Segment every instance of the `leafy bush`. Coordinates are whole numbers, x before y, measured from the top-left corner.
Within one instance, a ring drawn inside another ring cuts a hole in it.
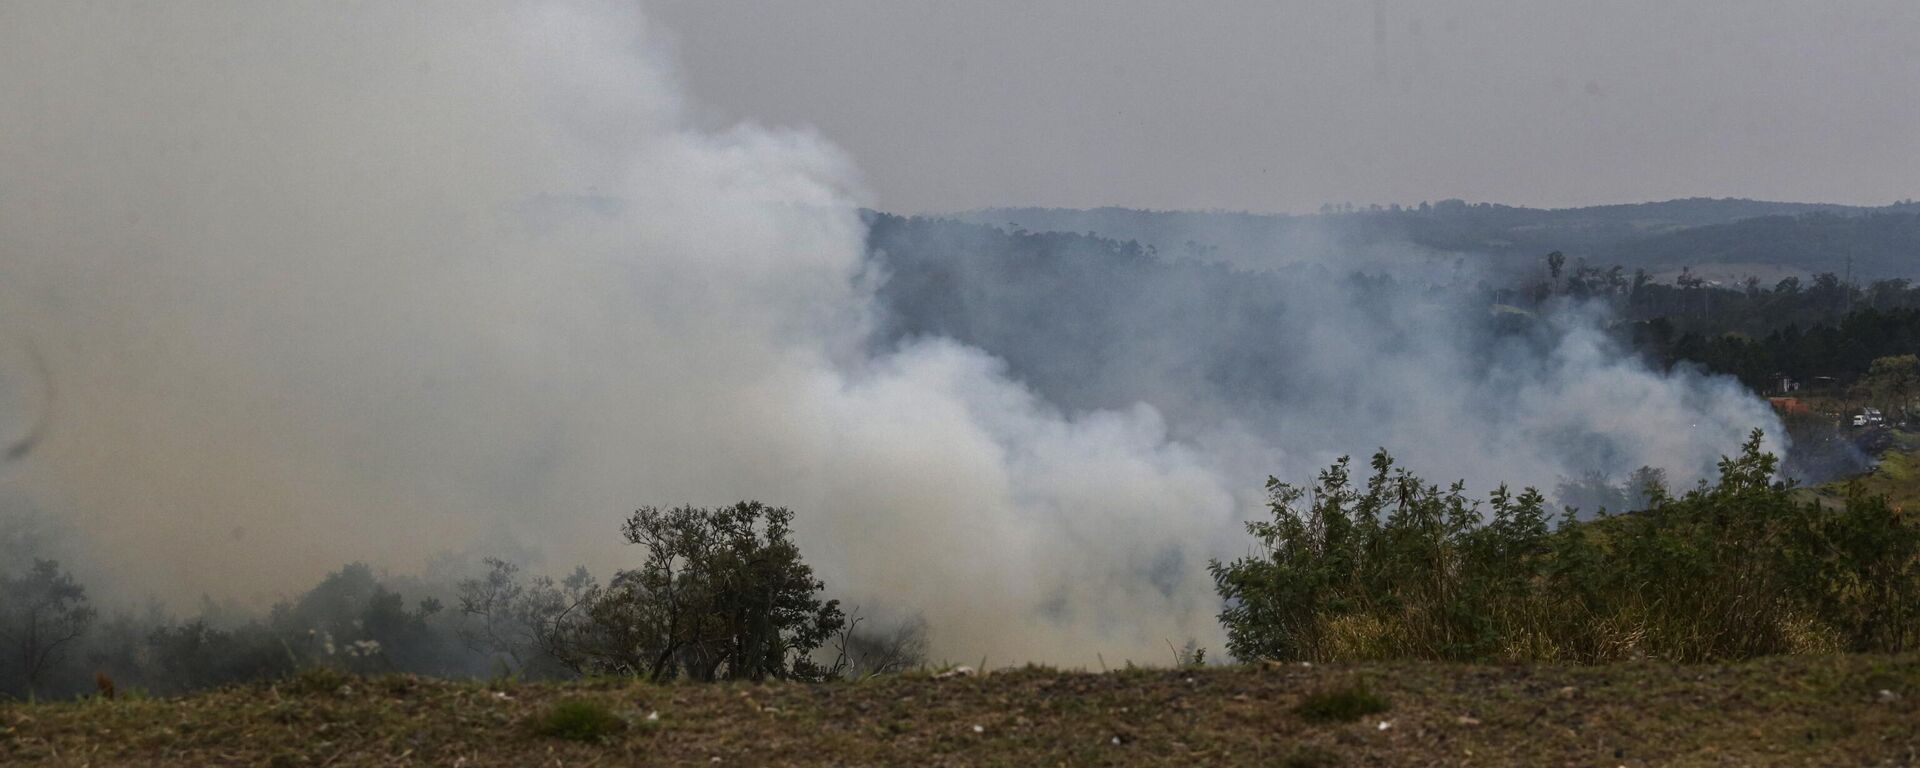
[[[1365,685],[1357,683],[1310,692],[1295,708],[1294,712],[1303,719],[1312,722],[1352,722],[1366,716],[1387,711],[1389,704],[1385,698],[1370,691]]]
[[[1737,457],[1722,459],[1718,484],[1701,486],[1677,498],[1652,487],[1644,511],[1575,522],[1570,509],[1555,528],[1538,491],[1498,489],[1487,499],[1488,515],[1455,484],[1445,491],[1395,467],[1384,452],[1375,455],[1365,488],[1354,487],[1345,458],[1322,473],[1311,491],[1269,479],[1271,519],[1247,524],[1265,555],[1211,564],[1232,654],[1240,658],[1339,660],[1403,658],[1594,663],[1641,656],[1693,661],[1837,650],[1897,652],[1920,645],[1920,524],[1878,498],[1855,496],[1839,511],[1796,500],[1791,484],[1775,481],[1776,458],[1761,452],[1757,430]]]
[[[588,699],[566,699],[557,703],[535,718],[531,724],[535,733],[542,736],[575,741],[592,742],[608,738],[624,729],[627,724],[604,703]]]

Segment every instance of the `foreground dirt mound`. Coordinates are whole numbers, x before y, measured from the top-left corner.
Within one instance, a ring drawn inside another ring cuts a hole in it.
[[[459,683],[402,677],[356,678],[315,671],[290,680],[166,700],[137,698],[0,705],[0,764],[190,766],[213,765],[1018,765],[1920,765],[1920,655],[1770,659],[1721,667],[1649,663],[1583,668],[1408,664],[1328,667],[1291,665],[1088,673],[1027,669],[936,679],[926,673],[831,685],[651,685],[623,680],[544,684]]]

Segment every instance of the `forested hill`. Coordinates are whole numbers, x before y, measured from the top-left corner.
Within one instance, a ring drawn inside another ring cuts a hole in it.
[[[1729,223],[1695,227],[1619,243],[1610,252],[1612,262],[1656,270],[1703,264],[1745,264],[1789,267],[1804,273],[1851,274],[1856,281],[1887,278],[1912,278],[1920,274],[1920,212],[1878,212],[1865,215],[1818,213],[1790,216],[1766,216]]]
[[[1135,240],[1165,255],[1216,258],[1245,265],[1301,256],[1336,258],[1397,247],[1489,256],[1496,267],[1534,264],[1544,252],[1559,251],[1590,264],[1644,267],[1656,272],[1721,265],[1775,279],[1787,273],[1844,272],[1849,255],[1857,278],[1920,277],[1920,205],[1910,201],[1878,208],[1824,204],[1693,198],[1661,202],[1564,209],[1541,209],[1449,200],[1409,207],[1333,208],[1311,216],[1214,212],[1143,211],[1119,208],[1088,209],[994,208],[955,214],[949,218],[1017,230],[1092,233],[1119,240]]]

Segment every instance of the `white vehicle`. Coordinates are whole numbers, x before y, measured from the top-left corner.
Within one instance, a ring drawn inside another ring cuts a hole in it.
[[[1857,427],[1863,427],[1867,426],[1868,420],[1865,415],[1856,415],[1852,417],[1852,426]]]

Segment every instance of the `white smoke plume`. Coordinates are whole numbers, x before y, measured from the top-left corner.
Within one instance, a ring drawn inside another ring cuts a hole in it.
[[[581,560],[602,573],[639,559],[616,541],[617,521],[635,505],[762,500],[796,508],[803,551],[838,595],[925,613],[938,657],[1028,660],[1157,659],[1168,639],[1219,642],[1205,559],[1244,551],[1239,521],[1255,514],[1265,472],[1306,470],[1342,445],[1289,447],[1284,430],[1219,423],[1179,437],[1156,407],[1066,411],[1033,393],[983,351],[934,338],[872,353],[875,307],[858,206],[870,205],[851,160],[807,130],[692,127],[659,32],[626,3],[74,3],[26,1],[0,5],[0,327],[9,351],[3,440],[41,431],[0,481],[83,535],[93,569],[112,582],[166,596],[273,597],[304,586],[348,559],[408,570],[440,551],[514,540],[541,548],[556,567]],[[1752,399],[1653,374],[1596,344],[1578,325],[1511,409],[1531,429],[1618,430],[1639,460],[1697,472],[1767,415]],[[1437,474],[1544,482],[1567,467],[1541,465],[1509,431],[1436,396],[1387,436],[1433,444]],[[1331,338],[1340,353],[1314,364],[1399,365]]]

